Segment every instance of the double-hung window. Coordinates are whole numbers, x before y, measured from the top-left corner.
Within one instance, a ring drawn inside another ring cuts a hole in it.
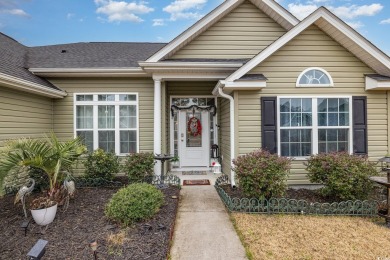
[[[351,97],[278,97],[279,131],[278,142],[280,155],[294,157],[304,157],[319,153],[327,153],[335,151],[351,151]]]
[[[107,94],[75,94],[75,135],[80,137],[84,142],[90,152],[91,151],[100,148],[108,152],[114,152],[117,154],[125,154],[138,152],[139,135],[138,118],[138,95],[133,93]]]

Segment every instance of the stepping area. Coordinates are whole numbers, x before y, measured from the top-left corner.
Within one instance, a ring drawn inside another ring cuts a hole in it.
[[[180,200],[173,241],[171,252],[171,260],[200,260],[205,259],[222,260],[237,260],[246,259],[245,251],[238,237],[230,220],[227,212],[214,187],[210,185],[206,186],[183,186],[180,195]]]

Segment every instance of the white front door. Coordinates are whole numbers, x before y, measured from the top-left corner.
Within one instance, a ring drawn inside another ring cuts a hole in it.
[[[178,147],[181,167],[209,167],[209,160],[210,144],[209,139],[210,135],[209,118],[210,113],[207,111],[183,111],[185,110],[177,112],[179,113],[179,126]],[[198,119],[201,127],[201,131],[196,131],[199,130],[199,126],[196,124]],[[190,120],[194,124],[189,125]]]

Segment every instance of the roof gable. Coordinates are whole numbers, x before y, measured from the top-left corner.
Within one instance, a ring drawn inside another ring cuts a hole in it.
[[[377,73],[390,76],[390,58],[370,42],[350,27],[324,7],[321,7],[284,35],[257,55],[228,77],[225,81],[234,81],[240,78],[264,61],[289,42],[309,27],[314,24],[353,54],[355,56],[365,63]]]
[[[247,0],[233,10],[186,45],[173,54],[169,59],[202,59],[206,58],[211,59],[249,59],[253,57],[258,53],[271,44],[286,32],[286,29],[281,26],[261,10]]]
[[[175,53],[217,22],[223,17],[245,1],[246,0],[226,0],[220,5],[181,34],[159,51],[149,58],[146,62],[157,62],[163,59],[169,58],[174,53]],[[273,0],[248,0],[272,18],[288,31],[290,29],[298,23],[298,20],[290,13],[283,8]]]

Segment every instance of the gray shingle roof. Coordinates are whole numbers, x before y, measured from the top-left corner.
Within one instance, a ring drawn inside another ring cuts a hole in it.
[[[100,42],[64,44],[47,46],[31,47],[26,47],[15,40],[4,34],[0,33],[0,72],[24,80],[42,85],[49,88],[60,90],[45,79],[35,75],[28,70],[28,68],[110,68],[133,67],[138,67],[138,61],[143,61],[165,46],[165,43],[108,43]]]
[[[77,43],[56,45],[36,47],[30,47],[28,51],[27,66],[30,68],[104,68],[139,67],[138,61],[144,61],[167,44],[163,43],[129,43],[97,42],[92,42],[90,43]]]
[[[390,81],[390,77],[378,74],[366,74],[365,76],[369,77],[378,81]]]
[[[1,56],[0,65],[0,73],[6,74],[14,77],[34,83],[42,85],[49,88],[59,90],[46,80],[39,77],[29,72],[25,65],[25,60],[27,53],[27,47],[19,43],[13,39],[4,34],[0,33],[0,58]]]
[[[248,81],[265,80],[269,80],[262,74],[247,74],[243,76],[239,79],[236,81]]]

